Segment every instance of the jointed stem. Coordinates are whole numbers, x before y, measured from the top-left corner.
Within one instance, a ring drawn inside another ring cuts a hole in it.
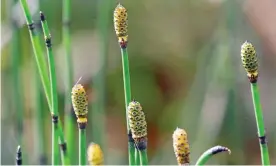
[[[49,73],[51,86],[52,106],[52,116],[54,116],[54,118],[58,119],[58,106],[57,87],[56,78],[55,65],[52,48],[51,43],[51,37],[47,23],[44,16],[42,12],[40,13],[41,17],[41,21],[44,34],[45,38],[45,43],[46,43],[48,59],[49,69]],[[59,132],[58,127],[58,120],[54,120],[52,124],[52,149],[52,163],[53,165],[57,165],[59,164],[58,151],[58,136]]]
[[[29,8],[27,4],[26,0],[20,0],[24,13],[27,23],[29,27],[30,36],[32,44],[35,57],[37,64],[37,65],[42,82],[43,86],[46,96],[46,98],[48,102],[49,108],[51,108],[51,95],[49,77],[48,79],[47,65],[43,55],[42,49],[39,41],[39,37],[36,31],[35,31],[33,22]]]
[[[129,132],[129,124],[127,114],[128,116],[128,108],[127,110],[128,105],[131,101],[131,92],[130,79],[129,64],[128,59],[128,55],[127,48],[121,48],[122,61],[123,73],[124,88],[125,100],[126,117],[127,127],[127,132]],[[128,143],[129,147],[128,145],[129,163],[131,165],[135,165],[135,147],[133,142],[131,141],[129,142]]]
[[[260,94],[259,94],[257,82],[255,83],[251,83],[251,88],[252,96],[254,107],[256,120],[258,133],[260,146],[261,152],[262,165],[270,165],[269,153],[268,149],[267,144],[265,133],[265,128],[262,111],[260,99]]]
[[[197,161],[195,165],[197,166],[198,165],[202,165],[206,164],[207,161],[214,155],[218,153],[224,152],[228,152],[230,155],[231,153],[230,149],[229,149],[225,147],[220,146],[216,146],[214,147],[213,147],[209,149],[202,154]]]
[[[86,130],[85,128],[83,129],[79,129],[79,165],[86,165]]]
[[[70,28],[70,18],[71,4],[71,0],[63,0],[63,14],[62,12],[63,27],[62,31],[63,35],[63,44],[65,48],[66,66],[67,67],[66,74],[66,78],[65,108],[65,130],[66,137],[68,141],[68,147],[69,151],[68,152],[68,156],[71,160],[72,164],[76,164],[75,161],[76,149],[74,145],[74,139],[76,131],[75,128],[75,117],[72,113],[71,102],[71,90],[73,83],[73,70],[71,45]]]
[[[140,164],[141,166],[144,165],[148,165],[147,151],[146,149],[144,150],[140,150],[139,152],[140,160]]]

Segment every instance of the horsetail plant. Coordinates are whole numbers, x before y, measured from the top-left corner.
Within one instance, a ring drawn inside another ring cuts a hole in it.
[[[254,47],[250,42],[246,41],[242,44],[241,49],[241,58],[243,66],[247,72],[247,76],[251,85],[251,89],[252,97],[254,108],[257,127],[261,154],[262,165],[270,165],[269,153],[267,143],[265,132],[264,118],[263,117],[261,104],[260,99],[260,93],[259,93],[257,81],[258,81],[258,60],[255,48]]]
[[[76,84],[72,89],[72,102],[73,106],[77,119],[77,121],[79,129],[79,165],[86,165],[86,127],[87,123],[88,105],[88,97],[85,91],[85,90],[81,84]]]
[[[186,131],[183,129],[177,128],[174,132],[172,136],[173,140],[173,145],[174,151],[177,161],[177,162],[179,166],[184,165],[189,165],[190,163],[190,149],[189,145]]]
[[[20,43],[20,32],[18,26],[14,21],[12,17],[12,11],[14,10],[10,10],[10,20],[12,20],[11,24],[12,28],[11,54],[12,56],[12,66],[13,86],[13,93],[14,99],[16,102],[16,104],[14,104],[14,110],[16,110],[16,121],[17,123],[16,128],[19,140],[19,143],[22,144],[23,138],[22,139],[23,129],[23,122],[24,104],[22,99],[23,95],[20,80],[21,80],[20,75],[20,54],[21,50]],[[17,0],[12,0],[11,3],[10,8],[17,3]]]
[[[96,24],[97,28],[96,28],[99,34],[100,45],[99,46],[100,51],[99,62],[99,69],[97,73],[93,78],[91,82],[90,86],[94,91],[97,95],[93,101],[90,105],[91,111],[89,117],[92,126],[91,133],[93,141],[97,142],[101,147],[104,151],[107,148],[104,142],[106,142],[105,127],[106,129],[106,121],[103,115],[105,115],[106,111],[106,79],[107,63],[108,55],[109,35],[110,15],[111,4],[114,2],[111,0],[107,0],[105,1],[97,1],[97,20]]]
[[[148,165],[147,150],[147,125],[144,112],[142,111],[142,107],[139,102],[138,102],[134,100],[133,101],[129,103],[128,110],[129,125],[136,148],[139,152],[140,160],[140,164],[143,165]]]
[[[227,153],[231,154],[231,150],[226,147],[220,146],[216,146],[214,147],[213,147],[209,149],[202,154],[197,161],[195,165],[197,166],[198,165],[204,165],[213,155],[223,152],[229,152]]]
[[[39,75],[37,71],[35,71],[35,80],[34,82],[36,90],[35,91],[35,113],[35,123],[34,125],[36,128],[37,133],[36,133],[35,137],[37,145],[36,144],[39,154],[39,164],[42,165],[47,165],[47,157],[45,149],[46,145],[45,144],[46,140],[44,126],[44,115],[45,115],[43,107],[43,99],[40,92],[41,88],[39,77]]]
[[[90,165],[103,165],[104,161],[104,157],[101,147],[97,144],[92,142],[91,144],[90,142],[90,144],[87,151],[87,156],[89,164]]]
[[[17,147],[16,158],[16,165],[22,165],[22,154],[21,147],[19,146]]]
[[[130,75],[129,68],[128,55],[127,48],[128,36],[127,32],[128,22],[127,10],[120,4],[118,4],[114,11],[114,26],[115,32],[118,38],[118,42],[120,46],[121,50],[122,59],[123,75],[124,87],[125,103],[126,115],[127,115],[128,115],[128,105],[131,101],[131,94]],[[129,128],[129,122],[128,117],[126,116],[128,139],[128,144],[129,164],[132,165],[136,165],[135,160],[135,149],[134,142],[132,138],[132,134]]]
[[[51,115],[52,113],[52,100],[50,82],[48,76],[47,68],[47,64],[45,60],[44,59],[42,48],[41,48],[39,36],[36,30],[35,29],[31,14],[28,6],[26,0],[20,0],[21,4],[28,26],[31,40],[35,57],[39,73],[40,76],[48,104]],[[65,155],[66,145],[65,139],[63,133],[62,127],[58,120],[53,120],[56,121],[57,121],[57,125],[59,133],[59,135],[60,145],[62,149],[63,155]]]
[[[65,104],[65,132],[67,140],[67,144],[69,151],[68,150],[68,155],[71,160],[72,164],[76,164],[75,159],[76,149],[74,145],[74,138],[76,133],[75,126],[75,119],[72,107],[71,106],[71,89],[73,85],[73,72],[72,53],[71,46],[70,25],[70,20],[71,4],[71,0],[63,0],[62,7],[62,21],[63,19],[62,34],[63,32],[62,38],[65,51],[66,67],[67,67],[66,74],[66,83]]]
[[[52,102],[51,100],[52,108],[52,134],[52,165],[58,165],[59,163],[59,154],[58,141],[58,137],[59,131],[57,126],[58,120],[58,99],[57,88],[56,77],[55,66],[54,57],[52,49],[51,36],[46,19],[43,13],[41,11],[40,13],[40,17],[42,25],[42,27],[45,39],[45,43],[47,48],[48,61],[49,67],[49,73],[51,86],[51,90]]]
[[[45,60],[44,59],[42,48],[41,48],[39,36],[36,30],[35,29],[30,10],[27,4],[26,0],[20,0],[22,8],[24,12],[24,16],[25,16],[28,27],[31,40],[34,53],[38,69],[41,79],[43,87],[45,92],[46,98],[48,102],[49,108],[51,111],[51,97],[50,82],[48,76],[47,68],[47,64]]]

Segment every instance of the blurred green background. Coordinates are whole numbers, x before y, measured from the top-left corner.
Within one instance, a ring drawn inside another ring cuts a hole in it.
[[[193,165],[200,154],[209,148],[216,145],[226,146],[232,150],[232,155],[221,154],[212,158],[207,164],[222,164],[257,165],[261,164],[259,147],[254,112],[251,97],[250,86],[240,60],[240,45],[247,39],[256,46],[259,59],[259,83],[269,149],[272,164],[276,164],[276,61],[276,13],[275,9],[276,1],[272,0],[259,1],[255,0],[141,0],[137,1],[121,0],[72,0],[71,11],[71,28],[72,52],[74,71],[74,83],[82,76],[81,82],[89,93],[90,105],[97,101],[98,91],[95,81],[99,72],[102,71],[102,56],[106,55],[105,72],[100,72],[104,77],[105,102],[104,112],[91,119],[87,128],[87,142],[97,141],[99,137],[95,131],[100,128],[98,124],[104,124],[104,140],[102,144],[105,156],[105,164],[111,165],[128,164],[127,143],[122,70],[120,50],[113,27],[113,11],[118,2],[127,8],[129,21],[129,42],[128,47],[131,79],[132,97],[141,103],[145,112],[148,124],[148,152],[150,164],[159,165],[177,165],[172,146],[172,134],[176,127],[184,128],[187,132],[191,150],[191,158]],[[35,120],[37,99],[41,98],[42,104],[41,110],[44,123],[43,135],[48,164],[50,164],[51,142],[51,120],[43,90],[37,97],[36,78],[36,66],[33,55],[29,34],[19,2],[12,4],[10,0],[1,0],[1,165],[14,165],[16,148],[19,143],[23,146],[22,150],[25,155],[25,164],[39,164],[40,145],[37,126]],[[36,0],[29,0],[29,5],[34,7],[34,21],[38,23],[38,11],[42,10],[47,18],[52,36],[56,65],[58,83],[60,114],[63,120],[66,73],[64,49],[62,41],[62,1]],[[19,74],[20,92],[13,87],[14,83],[13,50],[12,44],[18,44],[16,64]],[[17,123],[17,111],[18,98],[20,98],[23,109],[22,115],[23,123]],[[102,34],[100,23],[101,16],[105,11],[108,16],[106,23],[106,31]],[[13,40],[12,36],[15,32],[19,34],[19,40]],[[17,25],[19,29],[12,31],[12,25]],[[76,135],[76,147],[79,142]],[[94,111],[89,110],[89,115]]]

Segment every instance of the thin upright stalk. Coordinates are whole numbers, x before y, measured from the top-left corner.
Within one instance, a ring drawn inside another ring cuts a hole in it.
[[[52,165],[58,165],[59,163],[58,140],[58,136],[59,132],[57,123],[58,121],[58,97],[57,90],[56,75],[55,66],[54,57],[51,44],[51,37],[46,19],[42,12],[40,12],[40,15],[42,26],[43,31],[45,39],[45,43],[47,48],[48,61],[49,67],[49,73],[51,86],[52,106],[52,115],[53,119],[52,128]]]
[[[63,0],[63,10],[62,14],[63,26],[62,30],[63,36],[63,44],[65,49],[66,65],[67,69],[66,72],[66,83],[65,104],[65,132],[68,143],[68,156],[73,164],[76,164],[76,157],[75,159],[76,153],[76,146],[73,145],[75,145],[74,140],[76,134],[75,121],[75,117],[73,113],[73,110],[71,106],[71,88],[73,85],[73,75],[74,75],[73,71],[72,54],[71,45],[70,26],[71,0]]]
[[[267,143],[265,132],[265,127],[263,117],[261,104],[260,100],[260,96],[257,82],[253,83],[251,83],[251,89],[253,102],[255,113],[256,120],[258,133],[259,140],[261,152],[261,155],[262,165],[270,165],[269,153]]]
[[[79,165],[86,165],[86,129],[84,128],[80,128],[79,131]]]
[[[91,87],[95,90],[96,97],[92,104],[91,105],[92,107],[90,115],[92,131],[92,138],[94,142],[97,142],[102,148],[104,152],[107,146],[106,144],[105,129],[105,116],[106,92],[105,88],[106,84],[106,73],[107,63],[109,34],[108,30],[110,22],[109,21],[109,10],[112,2],[111,0],[107,0],[105,1],[98,1],[97,8],[98,17],[97,18],[97,29],[100,35],[99,37],[100,41],[100,62],[100,67],[99,72],[98,72],[93,80]]]
[[[39,40],[39,38],[38,34],[35,30],[35,29],[31,14],[28,6],[26,0],[20,0],[21,4],[28,26],[31,40],[35,57],[38,69],[41,79],[43,87],[45,92],[46,98],[48,102],[49,107],[51,110],[51,97],[50,82],[48,76],[47,68],[47,64],[45,60]]]
[[[35,121],[36,131],[35,140],[38,148],[37,149],[39,153],[39,164],[43,165],[47,165],[47,157],[45,149],[45,145],[46,139],[45,140],[44,117],[44,111],[42,99],[40,90],[41,90],[40,82],[39,77],[39,75],[36,70],[35,73],[35,95],[35,104],[36,102],[35,109]]]
[[[230,149],[227,148],[222,146],[216,146],[214,147],[213,147],[209,149],[202,154],[197,161],[195,165],[197,166],[198,165],[205,165],[208,160],[214,155],[218,153],[224,152],[228,152],[230,155],[231,153]]]
[[[143,150],[141,150],[139,151],[140,159],[140,165],[148,165],[147,149]]]
[[[136,165],[140,165],[140,154],[138,150],[136,148],[135,151],[135,163]]]
[[[86,129],[87,123],[88,105],[88,97],[85,91],[85,90],[81,84],[76,84],[72,89],[72,94],[71,99],[72,97],[72,103],[75,113],[77,117],[77,121],[79,129],[79,165],[86,165]]]
[[[10,10],[10,18],[11,22],[12,30],[11,51],[12,59],[12,65],[13,85],[13,93],[14,101],[16,101],[16,104],[14,104],[14,109],[16,112],[16,127],[19,144],[23,145],[23,137],[22,139],[23,133],[23,123],[24,105],[22,99],[22,88],[20,80],[21,80],[20,75],[20,54],[21,50],[20,45],[20,34],[18,26],[16,24],[15,20],[13,20],[12,13],[13,10]],[[13,0],[10,5],[10,9],[16,4],[18,0]]]
[[[123,73],[124,90],[125,100],[126,115],[128,114],[128,105],[131,101],[131,92],[130,77],[129,66],[128,55],[127,48],[121,48],[122,61]],[[133,141],[129,141],[128,144],[129,162],[130,165],[134,165],[138,163],[135,163],[135,151],[136,149]],[[126,116],[127,126],[127,131],[130,132],[129,125],[129,121],[127,116]]]
[[[265,132],[265,128],[260,99],[260,95],[259,93],[257,81],[258,81],[258,59],[257,54],[255,48],[251,42],[246,41],[242,44],[241,49],[241,56],[242,64],[247,73],[247,76],[249,81],[251,85],[251,89],[252,97],[254,108],[255,115],[257,126],[259,140],[261,152],[261,156],[262,164],[265,165],[270,165],[269,152],[268,150],[266,137]]]
[[[129,165],[137,165],[137,163],[135,163],[135,148],[134,143],[130,129],[129,125],[128,112],[128,105],[131,101],[131,97],[130,76],[129,69],[128,54],[127,50],[128,38],[128,14],[126,8],[125,8],[120,4],[118,4],[114,11],[113,19],[114,23],[114,29],[116,34],[118,38],[118,42],[120,46],[121,50],[122,60],[123,73],[124,89],[125,99],[126,119],[127,124],[128,142],[128,143]]]

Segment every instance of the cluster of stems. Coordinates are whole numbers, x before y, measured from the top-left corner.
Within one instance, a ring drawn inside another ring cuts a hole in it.
[[[67,152],[67,147],[59,119],[58,106],[58,100],[57,85],[54,56],[52,48],[52,40],[48,25],[44,14],[40,11],[40,16],[47,52],[48,63],[45,61],[38,34],[35,28],[26,0],[20,0],[29,30],[35,58],[38,70],[52,117],[52,165],[59,165],[59,145],[61,149],[62,159],[62,164],[66,165],[70,164],[70,158],[73,159],[74,157],[73,143],[74,131],[73,119],[70,108],[66,107],[66,124],[68,127],[68,135],[71,149],[69,158]],[[124,89],[126,116],[128,140],[129,165],[148,165],[147,150],[147,125],[144,113],[139,102],[135,101],[131,101],[131,90],[129,64],[127,47],[128,45],[128,17],[127,10],[119,3],[114,11],[114,27],[121,50],[123,74]],[[268,150],[263,117],[258,86],[258,60],[255,48],[252,44],[246,41],[241,47],[241,57],[243,66],[245,69],[250,83],[258,133],[262,163],[264,165],[270,165],[269,153]],[[86,154],[86,131],[88,108],[88,98],[82,84],[76,84],[72,89],[71,93],[72,102],[78,125],[79,131],[79,165],[86,165],[86,155],[87,153],[89,164],[94,165],[99,165],[103,164],[103,154],[100,146],[94,143],[90,144]],[[67,92],[69,93],[72,86],[73,76],[73,72],[71,54],[71,45],[69,28],[70,0],[63,0],[64,4],[63,9],[63,41],[65,45],[67,68]],[[177,128],[173,135],[173,146],[178,165],[185,165],[190,164],[190,150],[186,132],[182,129]],[[231,153],[230,149],[222,146],[216,146],[207,150],[200,156],[195,165],[203,165],[214,155],[221,152],[227,152]],[[16,158],[16,165],[22,165],[22,160],[21,147],[18,146]],[[69,94],[67,93],[66,102],[69,106]],[[15,70],[15,80],[18,79],[17,72]],[[19,86],[15,83],[15,87]]]
[[[60,124],[58,114],[58,107],[57,94],[56,85],[55,66],[52,48],[51,45],[51,38],[45,17],[41,12],[41,21],[45,38],[45,42],[47,50],[49,69],[47,72],[47,63],[44,59],[44,55],[41,47],[40,42],[39,36],[33,22],[29,7],[26,0],[20,0],[21,4],[28,27],[35,57],[39,73],[49,107],[52,117],[53,124],[52,125],[52,163],[59,164],[58,155],[58,145],[59,143],[61,147],[62,157],[63,164],[69,164],[69,158],[67,158],[66,147],[66,143],[64,139],[63,131]],[[59,138],[60,143],[57,142]],[[49,76],[47,75],[49,71]]]
[[[241,57],[242,63],[244,68],[247,73],[248,79],[250,83],[253,103],[256,121],[258,134],[261,153],[261,157],[262,165],[270,165],[269,153],[265,131],[265,127],[260,98],[260,95],[258,85],[258,61],[257,54],[255,48],[250,42],[246,41],[242,44],[241,49]]]

